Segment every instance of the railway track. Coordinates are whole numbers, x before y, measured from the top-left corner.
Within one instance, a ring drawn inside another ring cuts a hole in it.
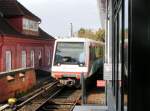
[[[56,92],[60,90],[60,89],[62,89],[57,86],[58,82],[56,81],[46,86],[44,87],[46,88],[42,88],[41,91],[37,92],[37,93],[26,100],[18,105],[17,104],[17,108],[18,110],[16,111],[35,111],[39,106],[40,108],[41,104],[45,103],[46,100],[47,102],[47,98],[50,98],[54,96],[54,92]]]
[[[36,111],[72,111],[76,104],[79,104],[79,102],[81,95],[81,90],[72,89],[68,88],[67,89],[65,88],[60,92],[56,95],[56,96],[52,98],[47,100],[44,104],[39,107]]]
[[[38,93],[44,89],[46,89],[50,87],[52,87],[50,86],[54,84],[52,83],[56,84],[54,83],[58,81],[54,80],[50,80],[52,81],[47,81],[42,84],[38,84],[40,85],[36,86],[41,88],[38,88],[34,90],[28,94],[24,96],[17,99],[18,102],[19,100],[19,103],[25,101],[29,98]],[[41,86],[42,86],[43,87],[41,87]]]
[[[58,81],[54,80],[56,81],[51,81],[44,83],[45,84],[41,87],[32,92],[27,95],[22,97],[17,100],[17,104],[15,105],[15,109],[17,109],[19,111],[32,111],[42,104],[42,103],[46,101],[43,100],[46,100],[50,95],[51,97],[50,93],[51,95],[55,90],[55,88],[57,91],[57,88],[56,88],[58,83]],[[0,111],[11,111],[12,107],[9,106],[9,104],[4,104],[6,105],[2,105],[0,108]],[[37,103],[35,106],[34,102],[35,104],[35,101],[39,101],[39,106]],[[30,108],[29,107],[29,106],[33,108],[32,109]]]

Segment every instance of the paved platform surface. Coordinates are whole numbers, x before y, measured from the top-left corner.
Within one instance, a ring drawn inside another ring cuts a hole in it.
[[[72,111],[116,111],[116,105],[114,101],[114,97],[112,93],[112,91],[111,82],[108,82],[107,86],[107,106],[103,106],[106,104],[102,105],[98,104],[97,105],[91,104],[88,104],[79,106],[75,106],[74,110]],[[97,97],[97,93],[93,94],[95,95],[89,96],[89,98],[94,98],[93,99],[91,99],[93,104],[93,100],[95,99],[97,104],[98,103],[100,102],[100,98],[101,97],[103,98],[101,100],[103,100],[105,101],[105,97],[106,95],[103,94],[103,97],[100,92],[98,95],[99,98],[95,98]],[[126,108],[125,106],[124,111],[127,111],[127,107]],[[101,96],[99,96],[100,94]]]
[[[88,94],[87,99],[87,104],[91,105],[89,104],[93,105],[93,104],[101,106],[105,106],[105,97],[106,99],[105,94],[104,90],[103,90],[100,88],[95,88]]]
[[[99,106],[89,105],[85,105],[83,106],[75,106],[74,110],[72,111],[108,111],[107,108],[107,106]]]

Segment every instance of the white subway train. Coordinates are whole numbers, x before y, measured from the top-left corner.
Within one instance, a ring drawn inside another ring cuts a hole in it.
[[[54,51],[52,65],[52,77],[59,80],[63,85],[79,87],[80,85],[80,79],[81,73],[83,73],[85,79],[89,77],[97,71],[100,65],[99,64],[99,60],[103,51],[103,44],[105,43],[95,41],[93,40],[82,38],[75,37],[71,38],[59,39],[55,41]]]

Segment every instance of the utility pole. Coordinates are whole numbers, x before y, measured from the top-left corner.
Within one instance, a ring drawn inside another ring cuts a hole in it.
[[[71,27],[70,33],[71,35],[72,38],[73,36],[73,27],[72,23],[70,23]]]

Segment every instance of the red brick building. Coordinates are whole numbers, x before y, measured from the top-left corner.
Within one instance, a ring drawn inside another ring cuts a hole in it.
[[[18,2],[15,0],[0,0],[0,73],[0,102],[5,100],[9,97],[12,97],[19,93],[23,92],[29,89],[36,84],[36,80],[35,69],[46,70],[46,71],[50,69],[51,65],[51,61],[53,52],[53,48],[55,39],[40,28],[39,25],[41,22],[40,18],[39,18],[33,14],[22,5]]]

